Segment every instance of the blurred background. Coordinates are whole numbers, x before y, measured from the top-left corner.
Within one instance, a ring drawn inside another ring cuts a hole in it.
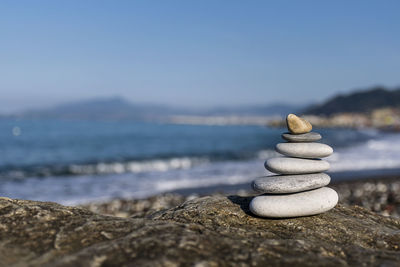
[[[275,155],[274,145],[282,141],[280,134],[286,131],[283,118],[289,113],[303,114],[323,136],[322,142],[333,146],[335,153],[327,159],[331,164],[330,174],[334,182],[387,177],[397,179],[400,169],[400,22],[398,1],[203,1],[1,1],[0,9],[0,195],[16,198],[56,201],[65,204],[76,204],[120,198],[142,198],[169,191],[201,192],[246,187],[256,177],[271,174],[263,168],[263,161]]]

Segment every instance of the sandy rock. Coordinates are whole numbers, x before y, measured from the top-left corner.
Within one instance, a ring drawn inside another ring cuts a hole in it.
[[[252,197],[229,196],[231,197],[207,197],[190,200],[177,207],[153,213],[141,218],[120,218],[96,214],[81,208],[62,206],[54,203],[0,199],[0,266],[197,266],[305,266],[396,266],[400,260],[400,220],[383,217],[359,207],[350,207],[339,205],[329,212],[315,216],[281,220],[260,218],[252,215],[248,208]]]
[[[289,114],[287,117],[286,121],[288,130],[293,134],[302,134],[310,132],[312,130],[312,126],[309,122],[304,119],[299,117],[294,114]]]

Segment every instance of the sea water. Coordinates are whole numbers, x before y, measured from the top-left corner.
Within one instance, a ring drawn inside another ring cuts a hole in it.
[[[43,120],[28,121],[3,118],[0,122],[0,196],[74,204],[92,201],[100,201],[118,197],[129,198],[140,198],[163,192],[185,188],[197,188],[223,184],[230,185],[248,183],[256,177],[270,174],[262,165],[266,159],[277,155],[274,151],[275,144],[283,141],[280,136],[284,130],[259,126],[211,126],[181,125],[128,121],[77,121]],[[334,146],[335,153],[326,159],[331,163],[331,174],[357,171],[396,170],[400,168],[400,136],[396,134],[381,133],[375,130],[317,129],[323,136],[322,142]]]

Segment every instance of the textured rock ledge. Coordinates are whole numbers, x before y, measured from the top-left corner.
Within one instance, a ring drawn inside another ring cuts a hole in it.
[[[177,207],[156,212],[144,213],[134,218],[121,218],[96,214],[81,208],[63,206],[53,203],[0,198],[0,266],[7,266],[186,266],[232,266],[273,266],[293,264],[297,266],[348,266],[374,265],[395,266],[400,262],[400,220],[384,217],[356,206],[350,207],[339,205],[331,211],[317,216],[281,220],[262,219],[250,215],[247,208],[251,197],[228,196],[198,198],[188,201]]]

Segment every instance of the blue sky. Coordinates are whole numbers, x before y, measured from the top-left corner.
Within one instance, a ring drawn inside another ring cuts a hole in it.
[[[320,101],[337,93],[378,85],[392,87],[400,85],[400,1],[216,1],[160,1],[145,0],[141,1],[0,1],[0,112],[7,112],[31,107],[50,106],[62,102],[93,97],[122,96],[134,102],[146,102],[185,106],[205,106],[271,103],[275,102],[306,103]]]

